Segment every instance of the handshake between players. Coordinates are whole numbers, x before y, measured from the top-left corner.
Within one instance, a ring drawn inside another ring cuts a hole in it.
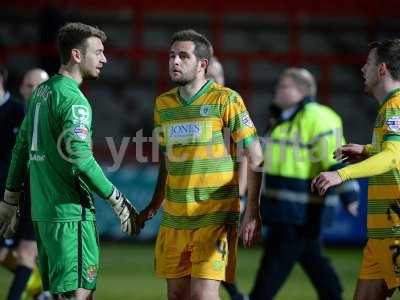
[[[131,236],[138,235],[144,226],[144,222],[152,217],[152,213],[149,214],[146,210],[140,214],[131,202],[115,187],[110,197],[106,200],[111,206],[114,212],[120,220],[121,227],[121,231]],[[6,190],[4,194],[4,199],[0,203],[0,237],[8,238],[13,236],[17,230],[19,214],[18,213],[18,207],[20,192],[15,192]]]

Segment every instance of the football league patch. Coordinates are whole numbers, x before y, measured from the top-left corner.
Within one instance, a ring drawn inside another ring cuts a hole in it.
[[[242,124],[243,124],[251,128],[255,127],[254,126],[254,125],[248,113],[247,113],[243,115],[241,119]]]
[[[391,131],[398,132],[400,132],[400,116],[392,116],[394,117],[389,118],[386,123]]]
[[[85,126],[79,125],[81,126],[78,126],[74,128],[74,132],[77,137],[82,140],[85,140],[87,138],[88,134],[88,130]]]

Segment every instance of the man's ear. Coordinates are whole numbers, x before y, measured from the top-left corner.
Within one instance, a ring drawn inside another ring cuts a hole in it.
[[[71,56],[70,58],[76,63],[80,63],[82,58],[81,51],[79,49],[75,48],[74,47],[71,51]]]
[[[378,72],[380,76],[384,76],[387,72],[389,72],[388,68],[386,63],[381,63],[378,68]]]
[[[204,69],[206,71],[208,67],[209,63],[208,59],[200,59],[200,68]]]

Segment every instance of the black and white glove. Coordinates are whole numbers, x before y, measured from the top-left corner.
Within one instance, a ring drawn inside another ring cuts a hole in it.
[[[107,200],[111,205],[115,213],[118,217],[120,219],[121,227],[122,232],[124,232],[130,235],[136,235],[140,232],[140,228],[136,223],[138,213],[136,209],[129,201],[118,189],[114,188],[113,193]]]
[[[5,189],[3,201],[0,201],[0,237],[8,238],[12,236],[16,232],[17,228],[18,220],[18,205],[20,194],[20,192],[13,192]]]

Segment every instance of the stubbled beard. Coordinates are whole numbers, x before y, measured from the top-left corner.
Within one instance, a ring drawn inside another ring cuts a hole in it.
[[[172,79],[172,82],[178,85],[179,86],[184,86],[186,85],[191,81],[186,79],[182,79],[176,80]]]
[[[196,77],[192,74],[186,74],[188,75],[182,78],[176,79],[171,78],[171,81],[179,86],[184,86],[194,81]]]
[[[83,81],[84,80],[94,80],[98,79],[99,75],[98,73],[98,75],[94,75],[90,73],[90,72],[82,68],[81,71]]]
[[[172,78],[174,77],[170,75],[171,81],[179,86],[184,86],[194,81],[196,77],[195,73],[195,69],[193,69],[184,74],[181,74],[181,77],[176,79]]]
[[[376,79],[373,81],[370,80],[369,83],[367,80],[364,84],[364,92],[369,93],[367,94],[372,94],[374,89],[377,84],[378,84]]]
[[[94,80],[98,79],[98,76],[95,76],[88,73],[86,73],[82,75],[83,80]]]

